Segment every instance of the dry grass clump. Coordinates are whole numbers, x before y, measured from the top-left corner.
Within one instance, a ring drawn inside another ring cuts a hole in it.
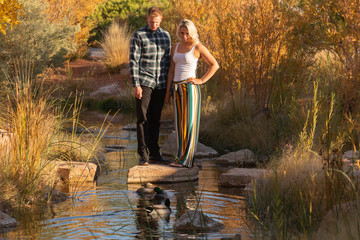
[[[63,133],[64,126],[67,120],[62,111],[58,111],[56,105],[50,98],[51,93],[42,90],[32,77],[32,65],[25,61],[14,61],[13,74],[8,74],[10,87],[7,100],[4,104],[0,116],[0,128],[7,132],[5,139],[0,145],[1,148],[0,155],[0,191],[1,191],[0,204],[7,203],[14,207],[20,207],[28,205],[36,205],[49,199],[44,199],[44,191],[47,189],[54,189],[57,179],[53,160],[88,160],[94,156],[96,144],[94,142],[85,146],[77,136]],[[83,149],[91,149],[86,151]]]
[[[276,112],[266,111],[259,111],[255,104],[251,99],[247,99],[245,94],[240,93],[235,96],[229,96],[220,98],[216,100],[207,100],[202,102],[202,108],[200,130],[200,141],[215,148],[218,152],[224,152],[225,150],[234,151],[246,148],[250,149],[260,155],[270,155],[285,145],[285,142],[292,138],[292,136],[300,131],[306,117],[303,113],[303,108],[298,105],[295,101],[290,103],[285,107]]]
[[[300,233],[311,237],[319,226],[323,218],[326,214],[334,205],[344,203],[352,200],[357,196],[357,192],[354,186],[345,173],[335,170],[324,170],[321,157],[314,153],[309,151],[299,152],[289,149],[272,168],[272,172],[263,179],[255,183],[253,187],[253,191],[247,199],[249,208],[252,214],[259,223],[263,226],[265,231],[270,231],[275,239],[287,239],[295,236]]]
[[[127,64],[129,59],[129,55],[130,41],[131,36],[128,29],[128,25],[124,24],[120,25],[118,22],[114,21],[110,26],[108,30],[104,33],[104,37],[101,46],[104,50],[106,55],[105,64],[109,70],[113,72],[117,72]]]

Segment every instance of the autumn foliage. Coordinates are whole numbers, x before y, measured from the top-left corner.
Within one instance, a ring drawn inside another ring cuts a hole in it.
[[[55,22],[62,21],[68,19],[71,25],[80,25],[81,29],[75,36],[76,42],[78,45],[78,55],[82,55],[85,50],[86,54],[87,44],[88,39],[90,36],[90,31],[92,27],[89,23],[87,17],[92,14],[97,4],[106,1],[104,0],[41,0],[47,2],[49,6],[47,10],[50,17],[50,21]]]
[[[0,31],[2,34],[6,34],[6,32],[8,25],[11,27],[18,23],[18,18],[20,13],[19,11],[22,7],[22,5],[16,0],[0,0]]]
[[[263,0],[265,1],[251,0],[206,0],[202,1],[192,0],[187,0],[181,2],[175,1],[173,3],[178,14],[182,18],[190,18],[197,26],[201,36],[201,40],[211,51],[220,63],[222,70],[223,76],[221,77],[223,85],[228,86],[228,90],[233,92],[242,88],[246,88],[252,95],[256,103],[262,107],[268,107],[271,94],[274,88],[274,79],[276,79],[277,70],[281,63],[290,61],[292,57],[289,53],[291,51],[291,34],[296,18],[296,14],[289,14],[287,6],[281,4],[277,1]],[[291,81],[292,79],[282,79],[286,81]]]

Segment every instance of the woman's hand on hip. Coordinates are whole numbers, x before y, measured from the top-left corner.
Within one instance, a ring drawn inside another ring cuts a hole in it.
[[[188,80],[190,84],[195,84],[196,85],[203,84],[204,83],[202,79],[193,78],[189,78]]]

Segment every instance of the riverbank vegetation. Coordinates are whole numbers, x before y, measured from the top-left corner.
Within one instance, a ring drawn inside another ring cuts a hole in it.
[[[311,1],[296,1],[217,0],[201,1],[186,0],[181,2],[173,1],[173,17],[177,22],[182,18],[190,18],[198,28],[202,42],[209,48],[219,62],[221,69],[217,76],[203,87],[203,108],[200,136],[200,141],[214,147],[220,152],[232,151],[247,148],[255,152],[259,157],[259,164],[272,170],[270,175],[254,186],[254,190],[249,197],[249,209],[257,222],[277,239],[287,239],[301,236],[305,238],[314,238],[316,231],[327,212],[339,205],[358,200],[358,179],[353,177],[351,168],[343,168],[342,154],[346,151],[359,149],[359,101],[360,81],[359,66],[360,22],[359,1]],[[348,237],[359,234],[348,230]],[[358,203],[352,209],[358,209]]]
[[[85,140],[73,133],[66,131],[66,127],[76,127],[79,110],[79,101],[66,111],[58,101],[51,99],[51,90],[42,88],[42,79],[33,79],[33,61],[21,59],[15,59],[10,62],[13,71],[6,71],[6,79],[2,81],[2,87],[7,90],[7,97],[2,99],[0,119],[0,129],[6,133],[2,137],[0,144],[1,149],[0,156],[0,189],[2,193],[0,200],[0,210],[10,211],[15,209],[34,206],[39,207],[47,203],[60,180],[57,171],[55,161],[77,161],[86,162],[97,158],[96,140]]]
[[[3,67],[11,71],[13,67],[6,62],[10,59],[24,56],[35,61],[34,73],[43,73],[46,67],[62,63],[65,57],[69,59],[86,55],[88,44],[101,45],[109,52],[115,52],[114,57],[107,53],[110,75],[120,71],[127,58],[126,46],[131,32],[143,24],[147,6],[155,4],[164,7],[164,19],[161,26],[172,34],[173,43],[177,42],[175,35],[176,25],[184,18],[191,19],[198,28],[201,42],[207,47],[219,62],[221,69],[207,84],[202,86],[202,115],[199,141],[213,147],[221,153],[247,148],[255,152],[259,159],[259,166],[270,169],[271,173],[262,181],[253,186],[253,191],[248,198],[249,211],[265,232],[272,232],[276,239],[286,239],[300,236],[312,239],[324,216],[335,206],[358,200],[358,184],[350,169],[344,169],[342,155],[346,151],[359,149],[360,37],[360,0],[327,1],[323,0],[294,0],[284,1],[262,0],[182,0],[137,1],[111,0],[76,1],[77,5],[72,1],[18,0],[23,5],[14,5],[14,10],[22,9],[23,13],[15,16],[12,21],[13,30],[6,29],[6,35],[0,35],[0,60]],[[37,142],[51,143],[50,139],[58,139],[59,120],[48,100],[42,99],[38,93],[27,98],[38,101],[36,107],[43,107],[33,111],[42,115],[31,117],[50,124],[43,124],[28,136],[32,136],[49,126],[55,133],[42,134],[46,139]],[[107,44],[108,35],[102,36],[113,21],[120,25],[117,30],[124,29],[119,33],[125,43],[118,52],[113,51],[114,43]],[[40,155],[57,145],[53,144],[34,147],[37,151],[26,156]],[[25,175],[22,190],[29,192],[36,192],[35,186],[27,182],[32,176]],[[13,98],[10,105],[3,105],[9,115],[11,108],[24,98]],[[0,185],[3,189],[17,189],[12,180]],[[16,125],[15,120],[23,116],[11,113],[13,122],[4,124],[4,128]],[[17,174],[20,170],[9,165],[4,172]],[[22,203],[30,201],[20,191],[17,198]],[[199,74],[206,70],[206,63],[198,67]],[[126,96],[125,104],[132,105],[134,100]],[[51,160],[54,155],[42,155],[41,159]],[[30,145],[27,135],[18,135],[24,137],[23,142]],[[0,32],[3,29],[0,10]],[[123,106],[123,110],[134,108]]]

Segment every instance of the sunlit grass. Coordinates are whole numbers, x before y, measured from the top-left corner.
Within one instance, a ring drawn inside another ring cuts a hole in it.
[[[64,131],[65,125],[71,120],[74,127],[77,123],[77,119],[79,108],[79,103],[72,107],[73,111],[70,115],[70,120],[65,113],[51,98],[51,92],[41,88],[41,84],[37,83],[33,77],[32,70],[33,62],[25,60],[14,60],[12,64],[14,65],[13,71],[8,73],[7,83],[11,86],[9,91],[7,100],[4,104],[1,112],[0,123],[0,128],[6,131],[8,141],[1,145],[0,160],[0,190],[2,193],[0,200],[0,204],[6,202],[15,207],[19,207],[27,205],[38,205],[47,201],[44,197],[45,189],[54,189],[58,179],[53,160],[82,161],[86,161],[93,160],[96,156],[98,140],[85,142],[78,136],[73,133],[69,134]]]
[[[128,63],[129,56],[130,40],[131,36],[128,29],[128,25],[124,24],[120,25],[118,22],[114,21],[110,26],[108,30],[104,33],[104,37],[101,46],[104,49],[106,57],[105,60],[105,64],[109,70],[113,72],[117,72]]]

